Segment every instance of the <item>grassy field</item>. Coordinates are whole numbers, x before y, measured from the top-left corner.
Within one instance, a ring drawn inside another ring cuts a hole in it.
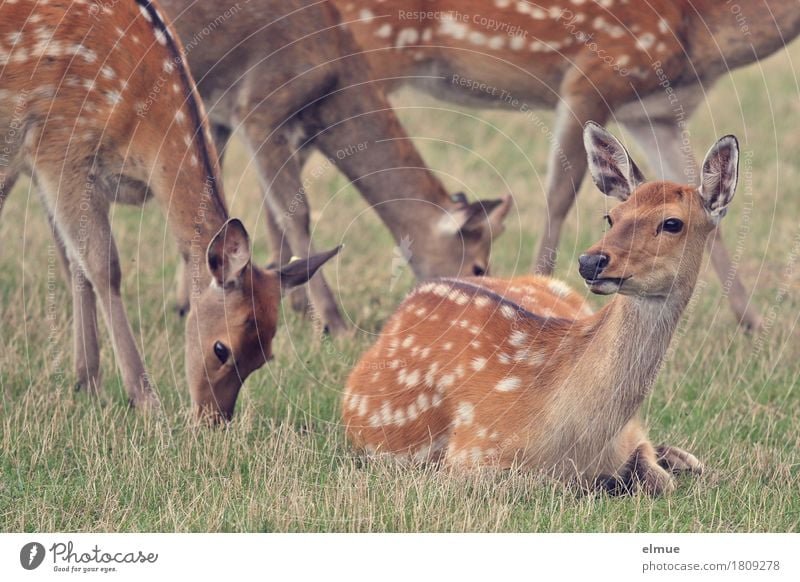
[[[339,398],[349,370],[414,281],[406,272],[398,282],[392,279],[393,240],[343,177],[329,169],[312,182],[315,242],[320,249],[344,242],[346,250],[325,271],[354,330],[349,337],[321,341],[308,321],[287,310],[277,337],[275,361],[249,378],[240,398],[235,422],[226,430],[199,430],[191,426],[183,366],[183,324],[172,310],[175,254],[158,207],[114,209],[114,226],[123,263],[125,299],[147,364],[165,405],[161,418],[143,418],[127,410],[110,344],[103,328],[104,397],[98,402],[72,391],[70,302],[37,198],[25,181],[10,195],[0,231],[0,530],[144,531],[797,531],[800,527],[800,332],[800,227],[800,99],[794,66],[800,59],[800,46],[721,81],[692,122],[692,143],[700,157],[720,134],[737,133],[743,150],[740,188],[723,231],[766,324],[763,331],[750,337],[739,332],[711,267],[703,270],[695,302],[683,320],[666,365],[642,411],[654,440],[686,448],[703,460],[708,470],[701,478],[681,478],[677,492],[666,498],[583,496],[539,477],[519,474],[484,474],[468,477],[433,470],[402,469],[385,462],[365,465],[348,450],[339,421]],[[541,127],[552,127],[549,112],[530,119],[514,113],[459,110],[407,92],[396,99],[402,119],[429,162],[451,188],[482,199],[513,191],[518,205],[494,251],[494,272],[505,275],[526,271],[532,261],[542,220],[547,142]],[[244,150],[236,145],[227,158],[226,182],[233,215],[245,217],[259,261],[266,262],[267,248],[256,180]],[[558,275],[583,291],[575,266],[577,255],[602,234],[604,199],[587,184],[563,236]],[[306,171],[324,163],[315,156]]]

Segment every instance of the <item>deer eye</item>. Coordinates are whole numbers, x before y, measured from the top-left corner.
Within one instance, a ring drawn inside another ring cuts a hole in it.
[[[486,269],[478,265],[474,265],[472,271],[473,269],[473,275],[479,277],[484,276],[486,273]]]
[[[605,216],[604,214],[604,219],[605,219],[607,223],[609,228],[610,228],[613,226],[613,222],[610,216],[611,215],[606,214]]]
[[[671,218],[664,221],[659,227],[659,231],[663,231],[674,234],[682,231],[684,224],[680,219],[675,218]]]
[[[230,354],[230,350],[224,344],[219,341],[216,341],[213,347],[215,355],[219,359],[220,363],[224,364],[228,361]]]

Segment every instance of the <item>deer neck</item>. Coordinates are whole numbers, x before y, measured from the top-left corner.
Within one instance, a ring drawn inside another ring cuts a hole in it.
[[[455,209],[457,204],[452,201],[443,185],[427,166],[392,112],[386,109],[389,104],[382,100],[368,103],[374,113],[368,116],[357,114],[346,124],[342,124],[335,136],[333,131],[321,133],[315,140],[316,144],[350,180],[374,209],[398,242],[408,237],[421,243],[429,238],[432,230],[449,210]],[[380,135],[386,138],[365,142],[357,138],[364,135]]]
[[[689,27],[688,41],[689,51],[694,65],[701,74],[719,75],[730,69],[743,66],[764,58],[781,49],[800,34],[800,13],[796,0],[767,0],[756,2],[731,3],[714,0],[705,0],[693,14]]]
[[[420,241],[430,235],[431,229],[443,216],[445,210],[455,206],[441,182],[437,180],[408,140],[404,138],[372,143],[363,154],[352,161],[358,178],[356,184],[364,197],[375,210],[398,241],[407,236]],[[347,173],[353,171],[352,167],[347,169]]]
[[[578,394],[569,398],[573,406],[580,406],[583,418],[591,419],[595,433],[604,429],[607,437],[615,435],[636,412],[651,389],[683,312],[692,294],[696,277],[695,273],[688,285],[684,285],[665,298],[648,298],[618,295],[597,314],[585,320],[586,332],[581,338],[582,346],[578,346],[574,353],[581,354],[570,373],[571,379],[565,385],[574,387]]]
[[[180,41],[172,32],[164,35],[164,46],[169,53],[180,96],[176,102],[161,100],[155,102],[151,115],[166,122],[162,128],[155,122],[146,125],[141,137],[144,151],[151,151],[153,143],[175,143],[177,147],[160,147],[151,162],[150,183],[165,211],[169,227],[184,260],[192,291],[189,297],[197,297],[200,291],[210,284],[211,276],[206,265],[206,253],[210,242],[229,217],[225,202],[217,153],[208,129],[206,112],[186,62]],[[136,0],[140,7],[149,14],[148,19],[156,29],[168,30],[157,9],[148,0]],[[174,121],[180,113],[181,120],[188,124],[188,131]]]

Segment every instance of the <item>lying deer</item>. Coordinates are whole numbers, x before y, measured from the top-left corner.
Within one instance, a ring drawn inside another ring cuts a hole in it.
[[[671,472],[699,472],[702,466],[693,455],[672,446],[653,447],[636,414],[655,381],[662,360],[697,280],[706,241],[728,209],[737,183],[738,143],[731,135],[718,140],[704,160],[699,187],[668,182],[646,182],[620,142],[595,123],[588,123],[584,135],[590,172],[599,190],[622,201],[606,217],[609,227],[603,238],[580,257],[580,272],[592,293],[618,296],[593,315],[563,282],[545,279],[508,282],[467,278],[424,283],[411,293],[391,319],[375,345],[364,355],[349,378],[343,401],[343,416],[348,436],[358,448],[373,454],[388,454],[421,462],[440,462],[455,466],[519,467],[546,472],[581,484],[658,494],[675,488]]]
[[[473,275],[487,272],[492,239],[503,231],[502,222],[510,208],[511,198],[467,204],[463,197],[450,197],[441,183],[426,166],[381,93],[373,87],[369,67],[350,33],[341,27],[338,14],[332,4],[297,0],[258,0],[232,5],[224,13],[218,4],[183,0],[162,0],[162,4],[189,48],[186,55],[208,109],[218,149],[221,153],[235,129],[251,151],[263,189],[274,264],[283,264],[290,256],[310,253],[309,208],[301,172],[308,148],[314,145],[352,181],[397,239],[409,238],[414,244],[409,264],[417,277]],[[311,302],[324,328],[335,334],[345,327],[334,298],[322,275],[310,281]],[[350,155],[349,148],[360,144],[365,146]]]
[[[111,6],[84,2],[39,2],[23,0],[0,5],[0,124],[4,156],[0,171],[0,201],[20,171],[31,174],[51,221],[62,257],[70,272],[74,312],[74,357],[78,386],[96,394],[100,386],[99,351],[96,324],[96,299],[100,304],[131,405],[150,407],[158,401],[138,350],[120,293],[121,267],[109,221],[109,206],[116,201],[137,205],[155,197],[167,215],[168,226],[187,265],[191,280],[192,312],[186,323],[186,370],[190,393],[198,414],[215,420],[231,418],[242,381],[271,357],[271,342],[276,329],[278,305],[282,291],[303,283],[337,250],[268,271],[251,264],[248,236],[242,222],[228,217],[213,143],[208,135],[204,110],[183,57],[180,41],[153,2],[124,0]],[[163,89],[152,98],[155,84]]]
[[[545,107],[556,111],[546,187],[548,212],[535,270],[548,275],[553,271],[563,222],[573,203],[586,170],[581,134],[586,121],[617,121],[629,130],[648,156],[651,168],[666,180],[697,183],[696,162],[688,145],[688,120],[715,81],[730,70],[758,61],[782,48],[800,33],[800,11],[796,0],[746,0],[734,3],[711,0],[674,0],[590,2],[558,0],[470,2],[451,0],[378,0],[358,2],[335,0],[369,59],[376,77],[390,90],[407,82],[441,99],[477,107],[495,107],[524,111]],[[729,286],[729,300],[740,322],[747,327],[758,327],[760,320],[716,230],[711,251],[715,271]]]

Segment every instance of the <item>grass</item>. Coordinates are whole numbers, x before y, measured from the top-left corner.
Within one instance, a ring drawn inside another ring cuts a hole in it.
[[[701,272],[701,287],[675,339],[669,359],[642,411],[654,441],[686,447],[706,463],[707,471],[701,478],[681,478],[677,492],[666,498],[583,496],[534,475],[489,473],[465,476],[442,471],[398,468],[389,463],[361,464],[344,441],[338,413],[341,391],[353,362],[368,346],[412,282],[408,274],[391,286],[392,239],[344,178],[329,169],[311,183],[314,236],[318,249],[345,242],[345,252],[325,271],[354,330],[349,337],[323,342],[301,317],[286,311],[276,342],[276,360],[249,379],[241,395],[235,422],[225,430],[197,430],[188,419],[189,399],[184,379],[182,323],[172,311],[175,254],[158,207],[114,209],[114,226],[124,270],[124,294],[147,365],[164,401],[163,417],[147,419],[127,410],[107,335],[103,332],[104,396],[98,401],[72,392],[70,303],[38,202],[28,183],[20,183],[9,199],[0,227],[0,441],[0,531],[141,531],[798,531],[800,523],[800,419],[798,319],[800,292],[800,136],[791,122],[800,114],[792,60],[800,57],[799,46],[721,81],[691,123],[693,144],[699,157],[719,134],[736,133],[741,139],[743,176],[733,210],[724,223],[725,236],[767,325],[752,337],[739,332],[710,266]],[[542,224],[547,141],[533,122],[512,113],[462,110],[407,92],[396,99],[401,117],[428,161],[453,191],[465,190],[472,199],[511,190],[518,208],[494,250],[494,270],[503,275],[526,271],[532,260]],[[258,184],[242,147],[229,152],[225,178],[233,215],[246,217],[258,262],[266,262],[267,250]],[[601,234],[604,198],[586,184],[562,240],[558,275],[582,290],[575,268],[577,255]],[[551,128],[550,113],[536,113]]]

